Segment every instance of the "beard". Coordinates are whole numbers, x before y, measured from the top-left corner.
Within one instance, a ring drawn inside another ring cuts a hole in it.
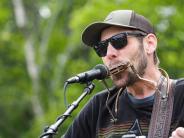
[[[133,84],[139,80],[139,79],[136,74],[135,71],[134,73],[130,67],[128,68],[124,71],[117,74],[111,76],[112,79],[114,83],[117,87],[124,87],[133,85]],[[144,75],[146,67],[147,67],[147,59],[143,49],[143,45],[142,43],[139,47],[138,52],[136,52],[136,54],[132,57],[130,61],[132,61],[129,63],[136,63],[133,65],[136,71],[139,75],[140,76],[142,77]],[[115,63],[112,64],[119,64],[121,62],[122,64],[122,61],[118,61]],[[126,60],[125,62],[127,62]]]

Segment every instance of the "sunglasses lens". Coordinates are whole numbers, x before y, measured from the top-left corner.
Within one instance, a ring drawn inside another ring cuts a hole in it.
[[[110,41],[112,45],[115,49],[120,49],[126,46],[127,44],[127,35],[125,34],[121,34],[119,35],[113,36]]]
[[[110,38],[104,41],[102,41],[97,44],[93,47],[96,52],[98,55],[98,56],[102,57],[106,56],[107,52],[108,43],[110,42],[113,47],[113,48],[117,49],[117,50],[122,48],[126,46],[128,42],[127,41],[127,33],[120,33],[120,34],[113,36]]]
[[[95,52],[97,53],[99,57],[103,57],[106,56],[108,43],[109,42],[103,41],[101,42],[100,42],[95,46],[94,47]]]

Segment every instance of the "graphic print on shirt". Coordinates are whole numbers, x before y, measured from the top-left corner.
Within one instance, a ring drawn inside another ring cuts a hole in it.
[[[140,120],[136,119],[135,121],[130,121],[125,123],[119,124],[114,124],[106,128],[102,128],[99,130],[98,137],[101,138],[122,138],[130,135],[139,136],[143,136],[148,133],[148,122],[144,120]]]
[[[126,138],[131,136],[132,137],[139,136],[143,136],[143,135],[139,122],[137,118],[135,121],[136,122],[134,122],[132,127],[128,130],[127,134],[123,135],[122,138]]]

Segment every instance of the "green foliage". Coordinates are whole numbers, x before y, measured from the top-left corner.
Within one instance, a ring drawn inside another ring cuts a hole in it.
[[[25,13],[25,22],[22,26],[18,24],[17,19],[21,20],[15,13],[16,6],[12,3],[16,0],[9,1],[2,0],[0,4],[1,11],[0,16],[0,23],[1,27],[0,34],[0,74],[0,98],[0,111],[1,115],[0,126],[0,137],[12,138],[11,137],[23,138],[27,137],[31,138],[40,136],[45,126],[50,125],[55,122],[57,117],[64,113],[65,109],[63,93],[63,88],[65,80],[73,75],[90,69],[96,65],[102,63],[101,59],[96,56],[95,52],[81,42],[81,33],[87,25],[95,21],[102,21],[109,12],[116,9],[132,9],[139,13],[144,15],[151,20],[154,25],[159,39],[158,46],[158,53],[161,62],[160,66],[168,71],[169,75],[173,78],[184,76],[183,67],[184,58],[182,58],[184,51],[183,43],[184,43],[184,25],[183,15],[184,17],[183,1],[179,0],[175,1],[168,0],[162,1],[158,0],[150,1],[140,0],[135,2],[135,0],[83,0],[79,1],[69,0],[38,0],[22,1],[22,6]],[[67,128],[82,108],[93,95],[105,87],[100,82],[94,81],[96,86],[94,92],[82,101],[78,108],[72,115],[59,129],[59,134],[55,137],[59,137],[64,134]],[[69,103],[77,99],[82,92],[85,85],[77,84],[67,86],[67,98]],[[108,83],[110,87],[112,83],[109,79]]]

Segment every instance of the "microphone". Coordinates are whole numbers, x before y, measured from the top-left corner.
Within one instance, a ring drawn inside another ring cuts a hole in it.
[[[78,74],[75,76],[70,78],[66,81],[68,84],[71,83],[83,83],[91,81],[95,79],[101,80],[107,78],[105,77],[109,76],[109,71],[108,69],[105,65],[99,64],[97,65],[92,69],[88,71]]]

